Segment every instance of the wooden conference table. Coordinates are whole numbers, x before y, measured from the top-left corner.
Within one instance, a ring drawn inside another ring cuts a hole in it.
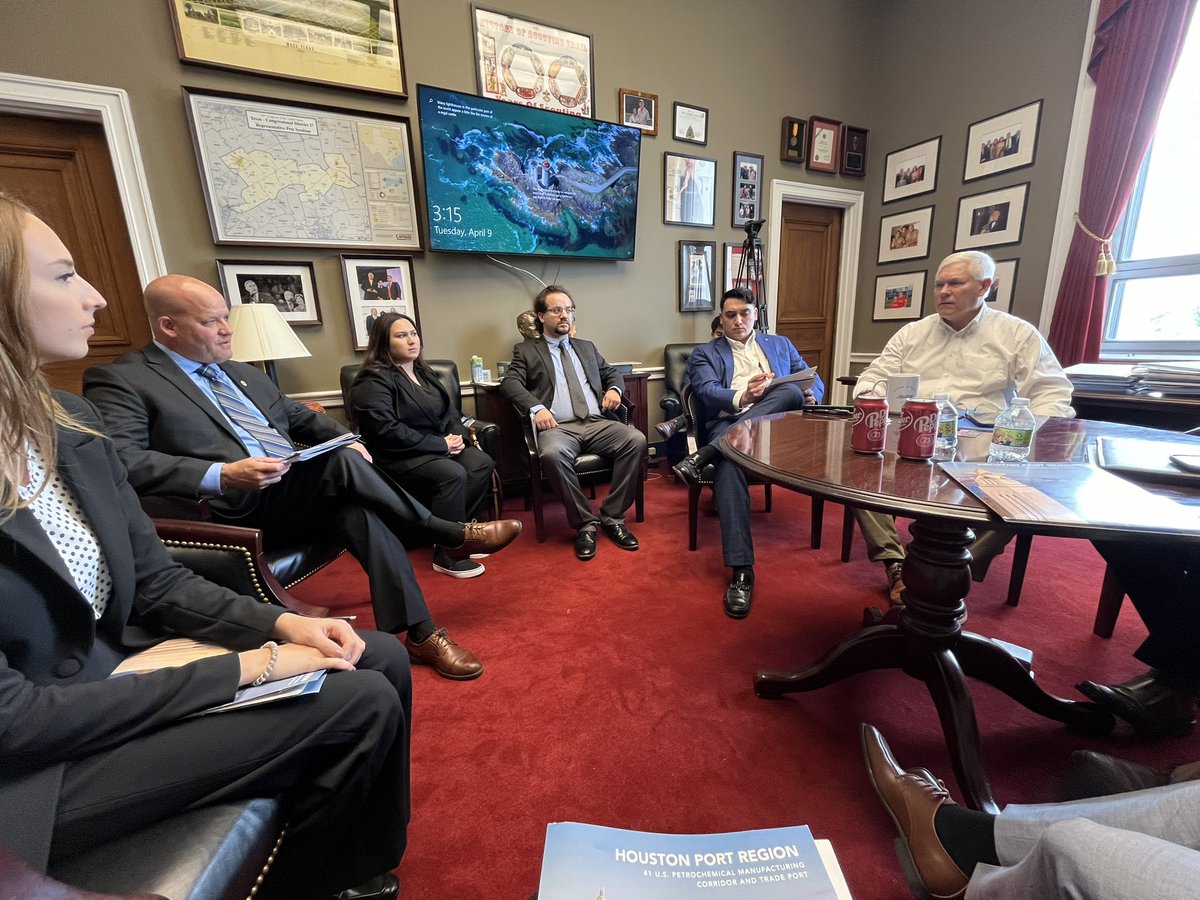
[[[970,583],[968,546],[973,539],[971,527],[1000,525],[1002,521],[935,464],[900,460],[895,451],[899,428],[895,418],[890,422],[886,452],[881,456],[854,453],[849,446],[851,427],[847,417],[816,413],[793,412],[748,420],[730,429],[720,440],[721,452],[748,471],[769,482],[816,497],[914,519],[904,570],[907,602],[893,622],[863,627],[809,666],[795,671],[760,670],[755,677],[755,693],[766,698],[823,687],[860,672],[883,668],[896,669],[925,682],[939,715],[958,782],[968,805],[997,813],[980,755],[978,726],[964,674],[989,683],[1034,712],[1090,733],[1105,734],[1115,726],[1110,714],[1085,701],[1070,701],[1047,694],[1034,681],[1026,666],[997,642],[960,629]],[[1031,461],[1084,461],[1097,436],[1134,437],[1195,443],[1200,454],[1200,438],[1135,426],[1087,420],[1054,418],[1045,420],[1035,433]],[[1083,538],[1150,539],[1156,536],[1042,522],[1035,526],[1002,526],[1012,531]],[[991,432],[962,428],[957,460],[986,460]],[[1156,493],[1194,501],[1198,492],[1185,488],[1142,485]]]

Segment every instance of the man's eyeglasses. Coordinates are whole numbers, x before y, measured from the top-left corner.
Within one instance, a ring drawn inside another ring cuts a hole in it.
[[[546,312],[557,316],[568,315],[574,315],[576,310],[574,306],[568,307],[556,306],[554,307],[547,307]]]

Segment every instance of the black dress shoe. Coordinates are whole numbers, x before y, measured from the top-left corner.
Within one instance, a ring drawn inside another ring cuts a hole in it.
[[[1166,785],[1172,780],[1170,771],[1157,769],[1090,750],[1076,750],[1072,754],[1061,780],[1060,792],[1064,801],[1111,795]]]
[[[596,529],[587,529],[578,531],[575,543],[575,553],[578,559],[583,560],[590,560],[596,555]]]
[[[1119,685],[1102,685],[1087,681],[1076,684],[1077,689],[1089,699],[1106,711],[1129,723],[1141,737],[1151,738],[1188,735],[1195,725],[1196,687],[1165,675],[1151,668],[1144,674]]]
[[[729,617],[736,619],[742,619],[749,615],[751,607],[754,576],[752,571],[739,571],[734,573],[733,577],[724,594],[724,610]]]
[[[683,458],[672,467],[672,471],[684,482],[691,485],[699,484],[701,477],[701,461],[698,453],[693,453]]]
[[[399,882],[397,877],[390,872],[375,877],[360,885],[342,891],[333,895],[332,900],[384,900],[398,896],[399,890]]]
[[[620,548],[625,550],[636,551],[639,547],[639,541],[627,527],[622,523],[617,523],[603,523],[602,527],[606,535]]]

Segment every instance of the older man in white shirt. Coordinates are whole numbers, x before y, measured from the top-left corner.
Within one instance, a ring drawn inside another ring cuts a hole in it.
[[[922,397],[945,392],[960,410],[973,409],[1000,412],[1014,396],[1027,397],[1035,415],[1074,417],[1071,401],[1072,385],[1043,337],[1031,323],[986,306],[985,299],[994,281],[995,261],[982,251],[962,251],[946,257],[938,267],[934,288],[937,313],[899,329],[872,363],[858,377],[858,387],[869,391],[895,373],[919,373]],[[903,587],[900,577],[904,553],[892,516],[857,509],[856,516],[867,543],[869,559],[884,564],[889,578],[889,595],[892,603],[901,603]],[[980,536],[972,547],[972,576],[981,582],[992,559],[1001,552],[1011,535],[993,531]]]

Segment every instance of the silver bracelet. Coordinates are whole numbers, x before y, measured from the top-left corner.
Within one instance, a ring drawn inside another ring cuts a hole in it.
[[[261,685],[269,679],[277,663],[280,651],[280,645],[274,641],[269,641],[262,645],[260,649],[270,649],[270,658],[268,663],[263,672],[250,684],[253,688]]]

